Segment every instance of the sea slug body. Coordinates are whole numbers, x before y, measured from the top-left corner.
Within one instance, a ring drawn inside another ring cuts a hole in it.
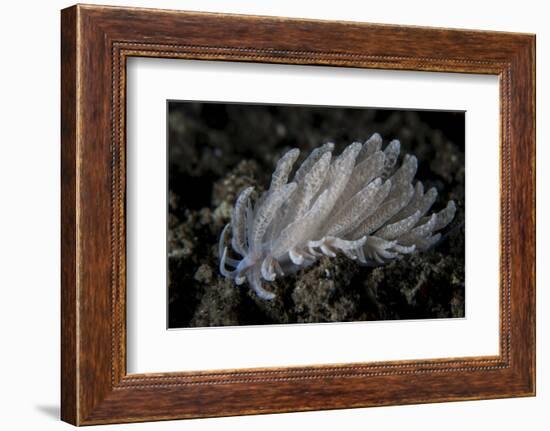
[[[253,187],[245,188],[237,198],[232,215],[232,220],[222,231],[219,244],[220,273],[241,286],[246,280],[259,297],[270,301],[276,295],[264,288],[263,283],[313,264],[321,256],[335,257],[339,253],[362,264],[380,265],[407,254],[428,249],[441,238],[439,231],[453,220],[456,208],[452,199],[441,212],[426,215],[436,200],[437,190],[432,188],[425,192],[421,181],[413,182],[417,169],[417,158],[406,154],[400,167],[395,167],[400,151],[400,142],[394,139],[382,151],[382,137],[376,133],[363,144],[354,142],[335,158],[333,154],[334,144],[328,143],[313,150],[295,172],[292,181],[288,181],[294,164],[299,156],[299,149],[290,150],[278,162],[272,177],[269,189],[252,205]],[[231,250],[239,257],[230,257],[226,239],[231,229]]]

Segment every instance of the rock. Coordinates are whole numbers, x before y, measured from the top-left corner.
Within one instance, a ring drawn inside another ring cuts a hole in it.
[[[205,264],[204,264],[199,267],[199,268],[195,274],[194,277],[195,280],[202,283],[209,283],[212,281],[213,273],[212,269],[209,265]]]

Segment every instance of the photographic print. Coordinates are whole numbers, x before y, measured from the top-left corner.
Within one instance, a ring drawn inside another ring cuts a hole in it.
[[[364,108],[173,101],[167,101],[168,121],[168,328],[420,319],[465,317],[464,258],[465,234],[464,211],[465,162],[464,158],[465,112]]]

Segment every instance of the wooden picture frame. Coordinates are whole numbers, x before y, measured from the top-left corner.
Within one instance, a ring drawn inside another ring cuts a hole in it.
[[[61,416],[64,421],[80,425],[360,407],[525,396],[535,395],[535,35],[385,25],[79,5],[62,10],[61,42],[62,172],[62,235]],[[492,357],[468,357],[337,365],[129,375],[126,371],[125,272],[125,64],[131,56],[313,65],[400,70],[455,72],[498,75],[500,84],[501,211],[500,228],[500,355]]]

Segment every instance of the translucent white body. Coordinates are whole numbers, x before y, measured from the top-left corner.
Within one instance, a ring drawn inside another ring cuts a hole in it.
[[[224,229],[220,237],[219,250],[221,275],[234,279],[238,286],[246,281],[262,299],[273,299],[274,294],[264,288],[263,283],[310,265],[323,255],[333,257],[340,253],[363,264],[383,264],[402,255],[429,248],[439,240],[440,234],[434,233],[446,226],[454,217],[456,209],[453,201],[449,201],[445,209],[426,217],[437,196],[437,190],[433,188],[425,192],[421,181],[413,185],[418,163],[414,156],[406,155],[400,167],[395,169],[400,150],[400,142],[394,139],[382,150],[382,139],[379,134],[375,134],[363,144],[356,142],[351,144],[338,157],[333,157],[334,144],[328,143],[312,151],[294,174],[292,181],[288,181],[293,166],[299,155],[298,148],[287,152],[278,162],[268,190],[252,205],[251,201],[252,187],[242,190],[234,206],[232,221]],[[240,258],[230,257],[225,242],[230,227],[232,233],[231,248]]]

